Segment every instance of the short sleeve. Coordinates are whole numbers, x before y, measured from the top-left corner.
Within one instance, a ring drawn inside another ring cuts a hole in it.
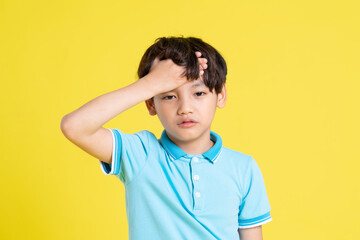
[[[100,161],[100,167],[104,174],[109,175],[114,175],[118,178],[125,184],[129,183],[132,179],[136,177],[144,167],[146,163],[149,149],[149,142],[151,138],[156,138],[153,134],[145,130],[134,134],[126,134],[121,131],[117,129],[111,129],[107,128],[112,134],[113,143],[112,156],[112,161],[111,165],[107,163]]]
[[[270,206],[266,191],[264,182],[262,174],[258,165],[254,159],[250,156],[247,170],[245,172],[243,181],[244,185],[244,193],[242,201],[240,206],[238,218],[239,228],[241,229],[250,228],[262,225],[272,220],[270,213]]]

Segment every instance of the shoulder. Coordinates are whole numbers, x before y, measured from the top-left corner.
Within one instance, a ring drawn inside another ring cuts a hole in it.
[[[240,185],[240,190],[244,197],[251,186],[254,188],[259,188],[260,190],[263,186],[263,180],[261,171],[258,164],[255,160],[251,155],[236,151],[232,150],[228,148],[224,148],[224,159],[223,163],[227,162],[227,164],[233,173],[239,181]]]
[[[151,132],[147,130],[143,130],[133,133],[126,133],[116,128],[112,129],[110,129],[113,133],[118,134],[122,137],[138,137],[142,139],[151,139],[151,140],[155,138],[156,140],[156,136]]]
[[[117,142],[122,145],[127,145],[130,147],[135,147],[139,145],[139,144],[143,146],[141,147],[147,148],[147,147],[158,143],[158,141],[154,133],[151,132],[147,130],[143,130],[133,133],[125,133],[122,131],[116,128],[112,129],[109,130],[111,130],[116,141]]]
[[[140,137],[141,138],[145,138],[150,140],[148,141],[157,141],[157,139],[154,133],[151,132],[147,130],[143,130],[135,133],[133,134],[136,135]]]
[[[243,152],[236,151],[228,148],[227,147],[223,147],[222,152],[223,157],[225,157],[230,160],[233,161],[243,164],[249,164],[253,159],[251,155],[243,153]]]
[[[255,168],[259,168],[256,162],[252,156],[248,154],[230,149],[226,147],[223,147],[221,157],[230,165],[239,171],[238,174],[239,172],[243,176],[247,175],[248,172]]]

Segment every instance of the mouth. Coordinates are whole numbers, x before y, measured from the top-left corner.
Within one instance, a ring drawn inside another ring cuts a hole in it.
[[[191,127],[197,124],[197,122],[193,120],[189,119],[190,120],[184,120],[179,123],[178,126],[183,127]]]

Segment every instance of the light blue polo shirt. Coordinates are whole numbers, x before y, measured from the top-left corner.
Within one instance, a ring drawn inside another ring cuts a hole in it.
[[[159,141],[154,134],[146,130],[133,134],[125,134],[117,129],[107,129],[112,132],[113,140],[112,165],[100,161],[102,171],[108,175],[115,175],[125,186],[126,209],[129,229],[129,240],[155,239],[159,240],[210,239],[239,240],[238,228],[249,228],[261,225],[272,220],[270,214],[270,206],[261,172],[255,160],[250,156],[224,147],[220,136],[214,132],[211,132],[211,140],[215,143],[213,147],[205,153],[197,155],[187,154],[183,151],[169,139],[164,130]]]

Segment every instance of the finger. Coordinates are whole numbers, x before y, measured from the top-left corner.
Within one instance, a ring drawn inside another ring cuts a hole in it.
[[[195,53],[197,57],[201,57],[202,54],[200,53],[202,52],[196,51]]]
[[[201,63],[199,64],[200,70],[204,70],[207,69],[208,65],[205,63]]]
[[[205,58],[199,58],[198,61],[199,61],[199,65],[201,69],[199,70],[204,69],[205,69],[209,66],[205,63],[207,63],[207,59]]]
[[[199,64],[206,64],[208,61],[206,58],[198,58]]]

